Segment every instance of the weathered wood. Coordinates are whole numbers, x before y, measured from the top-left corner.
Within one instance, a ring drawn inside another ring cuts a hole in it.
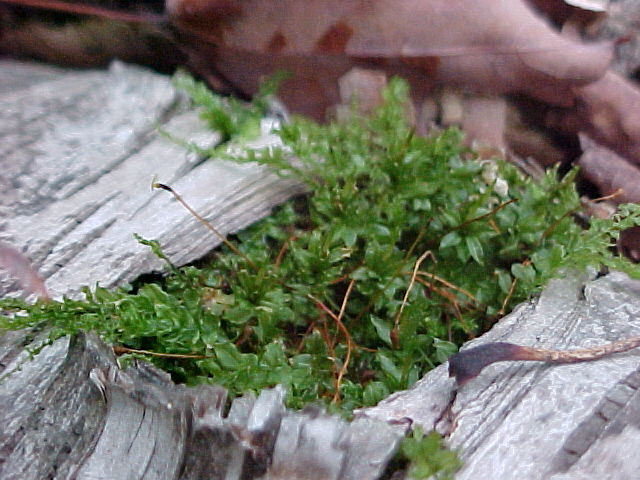
[[[225,414],[227,392],[221,387],[205,385],[194,388],[174,384],[167,374],[145,363],[136,362],[125,371],[119,369],[111,351],[94,335],[79,334],[70,339],[64,338],[44,347],[32,360],[23,350],[16,356],[16,346],[37,346],[43,338],[16,342],[16,336],[25,336],[26,331],[6,335],[0,343],[0,359],[4,367],[0,375],[0,473],[1,479],[40,480],[44,478],[102,480],[125,479],[165,480],[178,479],[249,479],[372,480],[379,477],[404,435],[404,428],[375,420],[361,419],[350,423],[315,408],[293,413],[284,408],[284,393],[281,387],[265,390],[257,397],[246,395],[233,401],[229,413]]]
[[[37,332],[8,333],[0,343],[0,402],[2,478],[44,478],[57,471],[56,478],[259,478],[279,479],[290,478],[336,479],[377,478],[409,423],[441,431],[460,453],[465,465],[456,479],[497,478],[542,479],[635,479],[640,464],[637,455],[629,455],[640,446],[639,402],[640,373],[637,350],[590,363],[556,366],[519,362],[494,364],[457,391],[444,365],[429,373],[410,390],[394,394],[376,407],[361,410],[351,424],[314,410],[298,413],[284,411],[281,389],[265,391],[257,400],[251,396],[235,400],[226,418],[223,414],[226,394],[220,387],[204,386],[195,389],[173,384],[166,374],[140,362],[124,372],[118,369],[109,350],[91,335],[57,340],[30,360],[22,347],[39,345],[43,335]],[[640,333],[640,283],[614,272],[595,281],[573,276],[554,281],[538,299],[522,305],[469,347],[497,340],[556,349],[587,347]]]
[[[56,69],[5,62],[0,64],[0,71],[10,71],[0,76],[9,79],[0,100],[0,238],[20,249],[39,266],[52,295],[75,295],[82,285],[116,286],[164,266],[148,249],[134,241],[134,232],[148,239],[158,239],[170,259],[177,264],[184,264],[203,256],[220,242],[165,192],[149,190],[153,179],[170,184],[200,213],[225,234],[239,230],[269,213],[272,208],[300,190],[299,185],[280,179],[257,166],[202,159],[158,134],[158,126],[177,136],[205,146],[215,145],[219,137],[204,128],[196,112],[187,110],[167,77],[138,68],[116,63],[107,71],[62,72]],[[6,277],[0,276],[0,296],[16,289],[16,285]],[[35,77],[23,87],[10,79],[28,76],[31,71]],[[267,145],[274,139],[266,136],[255,145]]]
[[[69,478],[94,444],[104,425],[105,407],[98,390],[88,380],[91,369],[113,364],[113,354],[100,342],[92,338],[86,341],[84,335],[70,340],[66,338],[43,348],[33,361],[24,347],[41,348],[46,335],[33,332],[18,332],[5,335],[0,349],[0,431],[0,478],[9,479],[40,480],[44,478]],[[19,343],[16,336],[25,336]],[[35,333],[35,338],[27,338]]]
[[[376,478],[395,449],[408,421],[444,433],[452,447],[459,450],[465,465],[456,478],[581,479],[635,479],[640,466],[640,437],[639,354],[635,351],[590,363],[556,366],[529,363],[497,363],[457,390],[444,365],[431,372],[408,391],[394,394],[376,407],[362,410],[350,424],[316,410],[294,413],[285,410],[279,388],[234,400],[228,415],[223,412],[227,394],[220,387],[204,386],[195,389],[173,384],[165,374],[140,362],[127,371],[119,370],[110,350],[92,335],[81,334],[40,348],[47,337],[43,331],[7,332],[0,337],[0,477],[13,479],[70,478],[226,479],[265,478],[359,479]],[[139,69],[117,65],[108,72],[68,72],[24,65],[0,63],[0,78],[14,79],[0,87],[0,188],[0,238],[21,248],[40,265],[53,295],[75,295],[84,284],[116,285],[163,266],[149,251],[132,240],[132,233],[159,240],[173,261],[179,265],[203,255],[218,242],[166,193],[148,191],[152,176],[175,187],[198,210],[224,232],[234,231],[258,218],[300,187],[280,180],[259,168],[198,159],[154,133],[157,121],[174,134],[206,144],[215,144],[216,137],[202,129],[195,113],[185,110],[166,78]],[[640,283],[614,273],[597,279],[573,276],[554,281],[539,298],[524,304],[469,346],[498,341],[555,349],[588,347],[640,334]],[[0,294],[17,291],[9,279],[1,278]],[[24,347],[39,351],[32,360]]]
[[[593,362],[557,366],[531,362],[498,363],[488,367],[476,378],[456,390],[454,380],[448,377],[446,364],[430,372],[410,390],[394,394],[375,407],[361,411],[366,417],[388,421],[407,418],[429,430],[435,428],[445,434],[451,447],[460,451],[464,466],[455,478],[459,480],[484,478],[553,479],[636,479],[640,470],[640,457],[628,453],[640,449],[640,421],[638,415],[640,404],[640,352],[636,350]],[[466,346],[473,347],[484,343],[501,341],[556,350],[590,347],[640,334],[640,283],[617,272],[594,280],[573,276],[553,281],[538,299],[520,306],[496,325],[491,331]]]

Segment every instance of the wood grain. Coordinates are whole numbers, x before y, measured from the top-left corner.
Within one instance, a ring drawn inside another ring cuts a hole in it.
[[[162,263],[133,239],[134,232],[148,239],[157,239],[171,260],[181,265],[202,257],[219,243],[166,192],[150,191],[154,178],[172,186],[203,216],[225,234],[236,231],[267,215],[273,207],[301,190],[299,185],[283,180],[254,165],[238,165],[213,159],[205,161],[158,134],[158,126],[178,137],[191,140],[202,146],[214,146],[220,137],[205,130],[195,111],[189,110],[172,86],[169,78],[116,62],[108,71],[61,72],[55,68],[44,74],[43,67],[6,63],[18,74],[40,73],[42,80],[24,84],[13,82],[0,98],[0,239],[16,247],[38,265],[52,296],[75,295],[83,285],[117,286],[132,280],[142,273],[163,269]],[[15,291],[18,286],[8,278],[0,276],[0,295]],[[256,141],[256,146],[266,145],[275,139],[266,136]]]
[[[427,429],[435,428],[445,434],[451,447],[460,451],[464,466],[457,476],[457,480],[485,478],[517,478],[521,480],[564,479],[633,479],[640,467],[638,456],[628,456],[629,451],[640,447],[639,404],[640,352],[635,350],[592,362],[558,366],[534,362],[507,362],[490,365],[476,378],[457,389],[444,364],[429,373],[409,391],[395,393],[375,407],[360,412],[370,418],[390,420],[407,419]],[[589,348],[640,334],[640,283],[620,273],[613,273],[595,280],[573,275],[553,281],[538,298],[521,305],[495,325],[491,331],[465,346],[470,348],[491,342],[506,342],[554,350]],[[604,476],[602,464],[612,469]]]

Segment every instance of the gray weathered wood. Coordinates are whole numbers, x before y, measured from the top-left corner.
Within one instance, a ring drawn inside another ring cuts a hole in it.
[[[226,418],[223,413],[226,393],[216,386],[193,389],[174,384],[161,372],[140,362],[125,372],[118,369],[109,350],[91,335],[59,340],[30,360],[22,346],[37,346],[44,336],[37,332],[8,333],[0,343],[0,450],[3,454],[1,478],[45,478],[54,468],[59,478],[216,478],[309,478],[318,479],[377,478],[409,422],[443,432],[453,448],[458,449],[465,464],[456,479],[499,478],[574,480],[637,479],[639,456],[630,454],[640,447],[639,352],[634,351],[589,363],[558,366],[519,362],[494,364],[457,391],[444,365],[429,373],[409,391],[396,393],[375,407],[360,411],[351,424],[312,410],[298,414],[283,410],[281,390],[265,391],[257,400],[251,396],[236,400]],[[554,281],[539,298],[522,305],[469,347],[495,340],[547,348],[564,349],[587,347],[640,333],[640,283],[614,273],[594,280],[573,276]]]
[[[239,230],[269,213],[272,208],[300,190],[299,185],[280,179],[257,166],[202,159],[158,134],[158,125],[174,135],[207,146],[215,145],[219,137],[204,128],[196,112],[185,109],[168,77],[155,74],[143,69],[116,63],[107,71],[84,71],[73,73],[4,61],[0,66],[0,79],[33,76],[32,80],[23,84],[8,81],[0,101],[0,238],[20,249],[38,265],[53,296],[76,294],[81,286],[99,283],[107,288],[120,285],[142,274],[165,267],[146,247],[137,244],[132,235],[137,233],[146,239],[158,239],[168,257],[177,264],[184,264],[201,257],[220,243],[167,193],[149,189],[153,179],[173,186],[192,206],[224,234]],[[18,288],[6,277],[0,276],[0,296]],[[271,140],[267,135],[256,144],[267,145]]]
[[[640,449],[640,351],[636,350],[594,362],[557,366],[526,362],[497,363],[487,368],[476,378],[456,391],[454,380],[448,377],[446,364],[430,372],[410,390],[394,394],[374,408],[361,411],[366,417],[388,421],[407,418],[429,430],[435,428],[445,434],[451,447],[460,451],[464,466],[456,477],[460,480],[485,478],[531,480],[545,479],[566,480],[636,479],[640,470],[640,456],[628,453]],[[640,283],[617,272],[594,280],[573,276],[553,281],[538,299],[520,306],[482,337],[469,343],[468,347],[498,341],[551,349],[590,347],[640,334]]]
[[[174,384],[166,373],[144,363],[136,362],[124,372],[117,366],[111,350],[93,335],[79,334],[70,339],[64,338],[46,346],[31,360],[23,346],[38,347],[44,338],[36,332],[31,340],[24,338],[27,332],[9,333],[0,339],[0,479],[39,480],[43,478],[101,480],[126,479],[137,480],[248,479],[373,480],[379,477],[403,436],[405,430],[376,420],[362,419],[350,423],[317,409],[289,413],[284,407],[284,393],[281,387],[263,391],[257,398],[250,394],[234,400],[229,413],[225,414],[227,392],[221,387],[205,385],[194,388]]]

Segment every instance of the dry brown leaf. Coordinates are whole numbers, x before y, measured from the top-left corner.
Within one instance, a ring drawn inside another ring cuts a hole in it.
[[[575,88],[576,100],[576,106],[571,109],[551,111],[546,119],[547,126],[557,128],[566,132],[578,133],[583,132],[599,144],[611,149],[621,156],[633,163],[640,164],[640,90],[636,83],[624,78],[616,73],[609,71],[603,78],[588,85]]]
[[[584,152],[578,163],[581,168],[581,172],[584,177],[597,186],[602,196],[612,195],[618,193],[613,200],[617,203],[640,202],[640,169],[609,149],[601,146],[583,134],[580,137],[580,142]]]
[[[289,70],[295,75],[284,85],[285,101],[291,109],[323,119],[326,108],[339,102],[337,80],[355,65],[384,70],[388,74],[401,75],[412,84],[414,96],[421,101],[438,84],[486,94],[521,92],[554,104],[571,105],[574,97],[572,87],[594,81],[603,75],[611,59],[611,48],[604,44],[584,44],[564,37],[554,30],[521,0],[457,0],[380,0],[374,1],[348,0],[279,0],[275,8],[273,0],[168,0],[167,7],[172,19],[183,31],[191,33],[200,53],[209,59],[213,69],[246,94],[254,93],[262,77],[282,69]]]

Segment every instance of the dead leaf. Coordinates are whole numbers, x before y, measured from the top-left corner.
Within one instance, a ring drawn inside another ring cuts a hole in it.
[[[574,97],[573,87],[594,81],[603,76],[611,59],[611,47],[604,44],[586,44],[565,38],[554,30],[523,1],[510,1],[508,7],[493,0],[458,2],[443,0],[381,0],[364,2],[356,0],[280,0],[275,8],[272,0],[170,0],[166,5],[172,21],[191,36],[191,42],[199,42],[198,51],[210,61],[212,68],[246,94],[255,93],[260,79],[280,69],[290,70],[294,75],[283,87],[285,103],[293,110],[322,119],[327,108],[339,102],[337,80],[354,66],[379,69],[389,74],[402,76],[411,82],[415,98],[421,102],[437,85],[443,84],[466,91],[494,94],[521,92],[557,105],[571,105]]]
[[[580,158],[578,164],[581,168],[581,174],[588,180],[597,186],[602,196],[608,196],[620,191],[613,200],[617,203],[640,202],[640,168],[630,163],[625,159],[609,149],[599,145],[584,134],[580,134],[580,142],[584,152]]]
[[[576,132],[583,131],[598,143],[611,149],[620,155],[634,163],[640,164],[640,90],[636,84],[613,72],[609,72],[601,79],[586,86],[576,87],[577,107],[560,120],[562,125],[568,126]]]
[[[12,246],[8,244],[0,242],[0,268],[5,270],[18,281],[21,287],[27,292],[35,295],[42,299],[46,300],[50,298],[44,282],[42,278],[26,256]]]

